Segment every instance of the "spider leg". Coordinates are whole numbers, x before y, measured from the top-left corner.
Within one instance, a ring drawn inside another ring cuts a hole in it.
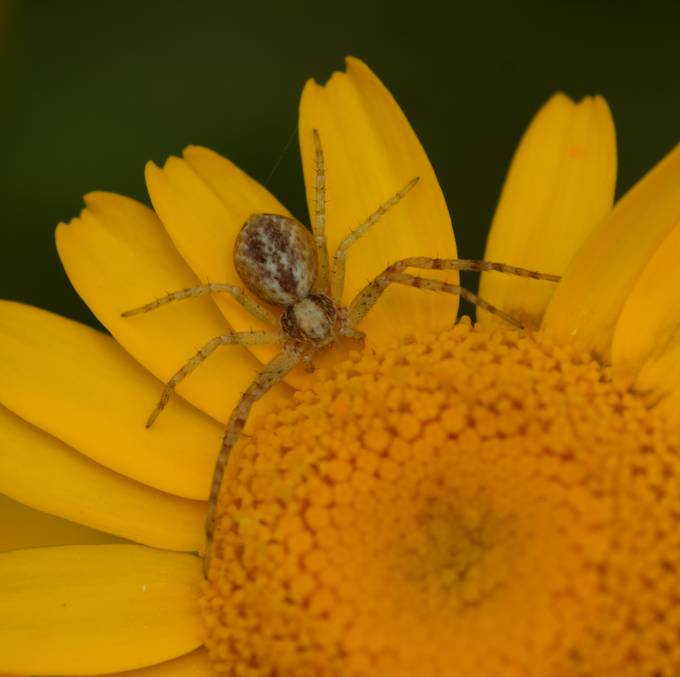
[[[255,300],[250,297],[238,286],[221,283],[209,283],[179,290],[158,298],[142,306],[123,312],[121,317],[128,317],[149,312],[169,303],[214,293],[228,293],[252,315],[262,322],[276,326],[279,320],[268,310]]]
[[[327,242],[325,230],[326,216],[326,181],[324,155],[318,131],[314,128],[313,132],[316,160],[315,197],[315,218],[313,230],[317,253],[318,268],[316,288],[323,293],[327,293],[330,286]]]
[[[270,389],[284,378],[302,359],[302,351],[294,349],[284,349],[265,365],[241,397],[231,414],[224,434],[221,448],[216,461],[212,482],[205,528],[206,532],[206,549],[203,565],[204,575],[207,577],[212,550],[216,517],[217,502],[226,468],[231,452],[241,435],[253,404],[258,400]]]
[[[439,280],[430,279],[399,272],[395,272],[388,268],[359,292],[350,304],[347,316],[346,324],[341,330],[342,335],[349,331],[353,331],[355,327],[366,315],[375,304],[388,286],[393,283],[434,291],[449,293],[459,296],[479,307],[498,316],[515,327],[523,328],[522,324],[516,319],[469,291],[459,286]]]
[[[348,234],[339,244],[334,254],[333,271],[331,285],[332,298],[339,306],[344,288],[346,257],[347,250],[374,225],[392,208],[400,202],[405,196],[419,182],[419,177],[415,177],[393,196],[384,203],[353,231]]]
[[[560,280],[560,276],[542,273],[501,263],[478,260],[462,259],[443,259],[428,257],[409,257],[396,262],[387,268],[355,296],[346,312],[346,319],[341,330],[344,335],[349,335],[370,310],[390,283],[395,283],[459,295],[466,300],[500,317],[512,325],[522,327],[517,320],[471,292],[457,285],[402,273],[409,268],[417,268],[431,270],[493,271],[525,277],[556,282]]]
[[[391,265],[388,270],[395,272],[401,272],[409,268],[415,268],[431,270],[487,271],[492,271],[540,280],[560,282],[561,276],[539,272],[502,263],[481,260],[461,259],[444,259],[428,257],[411,257],[399,261]]]
[[[151,427],[167,404],[177,385],[189,375],[208,357],[221,345],[256,345],[278,343],[281,339],[280,334],[275,332],[238,332],[236,333],[229,333],[215,337],[198,350],[193,357],[186,362],[172,377],[165,386],[159,401],[146,423],[147,428]]]

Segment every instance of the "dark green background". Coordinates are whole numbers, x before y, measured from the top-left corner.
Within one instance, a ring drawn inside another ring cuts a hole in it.
[[[360,56],[375,70],[401,103],[434,163],[454,217],[460,253],[479,257],[502,180],[517,140],[537,107],[557,88],[577,97],[598,91],[606,96],[615,114],[620,148],[619,195],[677,142],[680,135],[680,3],[564,2],[531,3],[499,2],[452,3],[446,9],[429,2],[144,2],[0,1],[0,296],[40,305],[72,317],[93,321],[63,275],[53,245],[54,224],[79,212],[82,194],[96,188],[120,192],[146,201],[142,167],[148,158],[159,162],[189,143],[205,144],[225,154],[258,179],[265,182],[295,129],[299,91],[308,76],[324,79],[342,64],[345,53]],[[306,218],[296,138],[269,182],[270,188],[298,214]]]

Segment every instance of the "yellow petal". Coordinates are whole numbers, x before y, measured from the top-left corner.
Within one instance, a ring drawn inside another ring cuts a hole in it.
[[[675,424],[680,423],[680,410],[677,405],[680,394],[680,306],[678,302],[678,291],[680,287],[680,268],[677,263],[680,250],[680,222],[665,239],[646,265],[625,302],[617,323],[612,344],[612,362],[617,371],[629,377],[636,376],[636,388],[646,394],[651,404],[659,401],[659,409],[667,414]]]
[[[57,247],[68,276],[78,292],[100,320],[128,352],[161,380],[166,381],[203,345],[213,337],[230,331],[229,325],[211,300],[204,297],[171,304],[145,315],[123,318],[121,312],[137,307],[166,293],[199,284],[199,280],[178,253],[160,221],[151,209],[131,199],[108,193],[93,193],[85,197],[87,208],[67,225],[61,223],[57,230]],[[242,346],[222,347],[202,366],[179,385],[178,392],[186,399],[215,418],[225,422],[237,399],[258,371],[261,364]]]
[[[372,278],[395,260],[411,256],[456,257],[456,250],[451,222],[443,194],[427,156],[412,128],[393,97],[366,65],[354,58],[347,58],[347,73],[335,73],[323,87],[312,81],[307,82],[301,99],[299,131],[309,212],[314,215],[315,159],[312,129],[318,129],[325,154],[327,193],[327,230],[331,259],[338,242],[414,177],[421,177],[418,185],[349,250],[347,258],[347,274],[343,301],[345,305]],[[444,294],[435,294],[393,284],[360,326],[371,342],[384,342],[414,331],[427,331],[450,325],[457,314],[458,298]],[[456,274],[447,276],[453,283],[458,279]]]
[[[562,339],[572,338],[581,347],[592,350],[602,359],[609,362],[611,344],[615,327],[623,306],[646,265],[663,240],[680,219],[680,144],[634,186],[617,204],[604,223],[586,242],[570,264],[546,311],[542,327],[548,335]]]
[[[0,301],[0,402],[17,415],[54,436],[108,468],[156,488],[188,498],[206,499],[214,462],[220,444],[222,426],[178,398],[170,402],[166,411],[151,429],[145,429],[145,421],[157,402],[162,385],[120,348],[113,339],[83,325],[26,305]]]
[[[13,498],[33,507],[70,520],[152,546],[181,551],[199,551],[203,542],[203,524],[206,512],[206,504],[177,497],[151,488],[109,470],[70,448],[55,438],[30,425],[0,405],[0,491]]]
[[[122,673],[114,673],[109,677],[216,677],[206,649],[199,649],[190,654],[156,665]]]
[[[59,518],[31,508],[16,501],[0,493],[0,552],[23,548],[58,545],[115,543],[121,539],[109,534],[100,532],[64,519]],[[43,487],[34,487],[39,492]]]
[[[680,346],[676,343],[673,347],[668,349],[659,359],[644,366],[636,382],[636,387],[641,391],[651,394],[651,401],[656,403],[655,410],[665,416],[670,425],[676,428],[680,428],[680,379],[678,375],[678,364],[680,360]],[[674,378],[670,378],[669,374],[673,374]]]
[[[563,94],[556,94],[540,110],[525,133],[515,154],[496,210],[485,253],[485,260],[502,262],[542,272],[561,275],[580,246],[611,209],[613,203],[616,175],[616,142],[614,126],[609,108],[602,97],[586,97],[577,104]],[[479,296],[530,325],[537,326],[555,288],[554,283],[491,273],[482,274]],[[477,314],[482,321],[491,321],[495,317],[483,311]]]
[[[192,555],[172,553],[134,545],[102,545],[98,546],[70,546],[16,551],[0,555],[0,670],[22,674],[44,675],[105,673],[140,668],[181,656],[199,647],[204,639],[198,603],[201,578],[200,560]]]
[[[244,287],[233,264],[233,249],[236,236],[248,217],[255,213],[272,213],[289,215],[288,211],[263,187],[222,156],[205,148],[191,146],[184,150],[184,158],[169,157],[162,170],[150,162],[146,169],[147,187],[154,207],[178,250],[202,282],[226,282]],[[254,318],[228,295],[216,295],[213,299],[236,331],[273,329]],[[252,351],[262,361],[268,360],[278,351],[279,346],[253,346]]]

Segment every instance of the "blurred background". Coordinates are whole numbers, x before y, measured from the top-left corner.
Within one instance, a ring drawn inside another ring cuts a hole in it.
[[[189,143],[208,145],[230,158],[255,178],[263,182],[302,219],[307,217],[295,129],[299,93],[308,76],[322,81],[343,65],[344,54],[357,55],[372,67],[399,101],[432,159],[452,212],[461,255],[479,258],[503,178],[518,139],[536,109],[558,88],[575,97],[601,92],[610,102],[617,126],[620,160],[618,191],[619,196],[680,139],[680,40],[680,3],[605,2],[601,1],[451,3],[445,9],[426,1],[301,2],[179,1],[151,2],[0,0],[0,297],[32,303],[97,326],[95,320],[70,287],[52,245],[54,226],[80,212],[83,193],[97,189],[119,192],[148,202],[142,168],[149,158],[159,163]]]

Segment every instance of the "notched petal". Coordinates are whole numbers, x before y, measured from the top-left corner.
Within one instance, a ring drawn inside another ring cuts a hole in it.
[[[98,318],[129,353],[159,379],[166,381],[203,345],[216,336],[232,330],[211,299],[204,297],[173,303],[146,314],[133,317],[121,317],[122,312],[142,305],[170,292],[199,285],[199,280],[179,254],[159,219],[152,210],[136,201],[118,195],[100,192],[87,195],[85,199],[87,206],[80,217],[57,227],[57,246],[64,267],[73,285]],[[224,422],[238,398],[260,368],[260,362],[245,348],[232,346],[217,351],[206,366],[197,370],[179,386],[178,393],[203,411]]]
[[[577,250],[611,210],[613,204],[617,162],[614,124],[607,103],[600,97],[587,97],[576,103],[563,94],[555,94],[539,111],[525,133],[516,151],[505,182],[490,232],[484,258],[551,274],[562,275]],[[479,294],[487,301],[534,327],[539,325],[543,312],[556,288],[554,283],[519,278],[490,272],[482,275]],[[496,321],[492,315],[479,311],[478,316],[483,323]]]
[[[587,240],[572,260],[546,311],[543,322],[543,330],[548,336],[573,341],[580,347],[591,350],[605,362],[611,361],[611,348],[617,323],[625,303],[648,263],[664,240],[680,220],[680,144],[652,169],[619,201],[603,223]]]
[[[356,58],[347,58],[347,72],[335,72],[324,86],[310,80],[304,88],[300,106],[299,134],[309,210],[314,220],[316,169],[313,130],[318,130],[324,151],[327,189],[327,231],[331,257],[341,239],[355,229],[376,209],[415,177],[420,177],[419,183],[348,251],[344,304],[348,303],[361,288],[388,265],[399,259],[413,256],[456,257],[456,249],[451,222],[445,200],[431,164],[415,133],[393,97],[371,70]],[[413,332],[438,329],[454,323],[459,298],[444,294],[439,295],[393,284],[361,324],[369,342],[382,343]],[[447,279],[455,283],[458,274],[449,274]]]

